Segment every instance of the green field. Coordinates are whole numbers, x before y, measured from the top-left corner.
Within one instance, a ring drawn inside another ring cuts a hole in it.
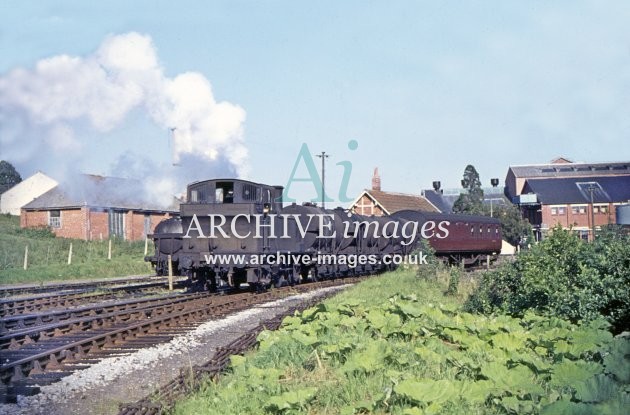
[[[174,410],[175,414],[390,414],[520,414],[533,413],[556,414],[625,414],[630,404],[630,342],[626,336],[613,338],[605,321],[599,319],[581,327],[556,318],[541,317],[529,312],[521,319],[498,314],[486,316],[462,312],[463,297],[447,296],[450,271],[438,267],[420,277],[414,270],[400,270],[372,278],[320,305],[285,320],[280,331],[261,333],[258,350],[248,353],[245,357],[233,356],[230,370],[216,382],[209,381],[193,396],[179,402]]]
[[[112,240],[112,259],[108,260],[108,241],[88,241],[60,238],[56,238],[47,228],[35,229],[20,229],[18,216],[0,215],[0,284],[17,283],[36,283],[74,279],[97,278],[145,274],[153,273],[149,264],[144,262],[144,242],[130,242],[119,240]],[[28,248],[28,270],[23,269],[26,245]],[[72,265],[67,264],[70,245],[72,243]]]

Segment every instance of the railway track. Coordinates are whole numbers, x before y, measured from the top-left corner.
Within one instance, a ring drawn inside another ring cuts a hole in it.
[[[259,334],[264,330],[276,330],[280,326],[283,319],[287,316],[293,315],[295,312],[310,308],[333,293],[326,293],[305,301],[296,306],[290,307],[278,315],[259,324],[255,328],[246,331],[240,336],[225,346],[218,348],[213,357],[206,363],[188,368],[177,377],[147,397],[134,403],[120,405],[118,415],[156,415],[164,413],[173,407],[177,399],[196,390],[205,379],[214,379],[230,365],[230,356],[243,354],[255,345]]]
[[[155,281],[144,283],[127,285],[107,286],[95,286],[96,288],[88,288],[66,292],[57,292],[47,295],[40,295],[29,297],[15,298],[11,298],[0,300],[0,317],[13,316],[26,313],[37,312],[47,309],[75,307],[79,305],[120,298],[121,295],[130,294],[139,292],[143,293],[163,289],[167,287],[167,282],[163,281]],[[183,285],[183,281],[177,281],[174,287],[179,288]]]
[[[128,318],[128,314],[144,311],[150,312],[153,308],[187,302],[205,296],[199,292],[194,294],[179,294],[135,300],[120,301],[108,304],[98,304],[53,312],[30,314],[23,314],[5,318],[0,321],[0,349],[8,348],[12,350],[18,349],[21,343],[15,342],[20,338],[31,337],[27,344],[37,340],[37,336],[50,337],[59,332],[66,332],[77,329],[78,324],[102,325],[104,320],[110,318]],[[11,337],[12,343],[5,343],[4,339]]]
[[[6,287],[0,287],[0,297],[10,297],[29,294],[57,293],[65,291],[91,291],[108,288],[119,287],[127,285],[141,285],[145,284],[149,286],[154,283],[159,285],[163,285],[167,283],[167,277],[148,276],[143,277],[119,278],[95,281],[37,285],[12,286]]]
[[[219,295],[199,294],[172,296],[158,301],[144,299],[140,305],[130,301],[107,310],[85,309],[86,315],[76,317],[57,315],[57,321],[45,322],[41,315],[32,322],[27,315],[23,319],[15,318],[6,322],[12,329],[0,338],[0,360],[3,364],[0,370],[0,395],[5,395],[8,402],[15,401],[17,394],[32,395],[39,391],[38,386],[51,383],[106,356],[128,352],[167,341],[211,318],[219,318],[234,312],[297,292],[303,292],[340,283],[332,281],[288,287],[259,294],[243,293],[223,296]],[[19,321],[23,321],[21,329]]]

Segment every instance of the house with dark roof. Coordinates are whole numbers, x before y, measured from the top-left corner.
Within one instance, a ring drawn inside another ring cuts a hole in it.
[[[513,166],[509,168],[506,180],[505,195],[521,208],[524,217],[528,219],[534,228],[538,238],[543,237],[546,232],[558,224],[566,228],[571,228],[577,232],[585,239],[591,239],[592,232],[604,225],[615,223],[616,207],[630,200],[630,162],[600,163],[573,163],[566,159],[562,158],[545,165]]]
[[[388,215],[401,210],[419,210],[429,212],[439,212],[440,210],[425,197],[421,195],[408,194],[382,191],[380,187],[380,178],[377,167],[372,178],[372,188],[364,190],[354,201],[350,206],[350,210],[358,214],[380,216]]]
[[[143,240],[147,234],[152,233],[158,223],[164,219],[178,214],[179,208],[174,199],[167,207],[146,199],[143,184],[136,180],[90,175],[80,175],[53,188],[21,208],[21,227],[49,227],[57,236],[62,237],[89,240],[117,237],[127,240]]]

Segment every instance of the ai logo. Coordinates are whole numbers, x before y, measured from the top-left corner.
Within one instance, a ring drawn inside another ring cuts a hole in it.
[[[322,193],[322,180],[318,172],[311,153],[306,143],[304,143],[300,150],[288,181],[284,189],[283,196],[283,201],[288,202],[295,202],[297,201],[289,196],[290,185],[294,182],[311,182],[317,194],[316,198],[311,199],[312,203],[321,201],[330,202],[335,201],[327,195]],[[343,168],[343,174],[339,189],[338,198],[338,202],[346,203],[354,200],[346,196],[352,170],[352,163],[349,161],[341,161],[335,164]],[[297,170],[301,163],[304,163],[308,173],[308,177],[304,177],[296,178],[295,175]],[[347,144],[348,148],[353,151],[358,148],[358,142],[355,140],[350,140]]]

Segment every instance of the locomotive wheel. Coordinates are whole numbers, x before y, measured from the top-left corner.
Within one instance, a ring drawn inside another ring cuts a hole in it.
[[[292,271],[293,272],[290,272],[287,278],[289,285],[294,286],[292,285],[296,285],[300,283],[300,279],[297,273]]]
[[[278,276],[278,277],[273,280],[275,280],[274,285],[275,288],[280,288],[284,286],[288,285],[288,284],[285,279],[280,276]]]

